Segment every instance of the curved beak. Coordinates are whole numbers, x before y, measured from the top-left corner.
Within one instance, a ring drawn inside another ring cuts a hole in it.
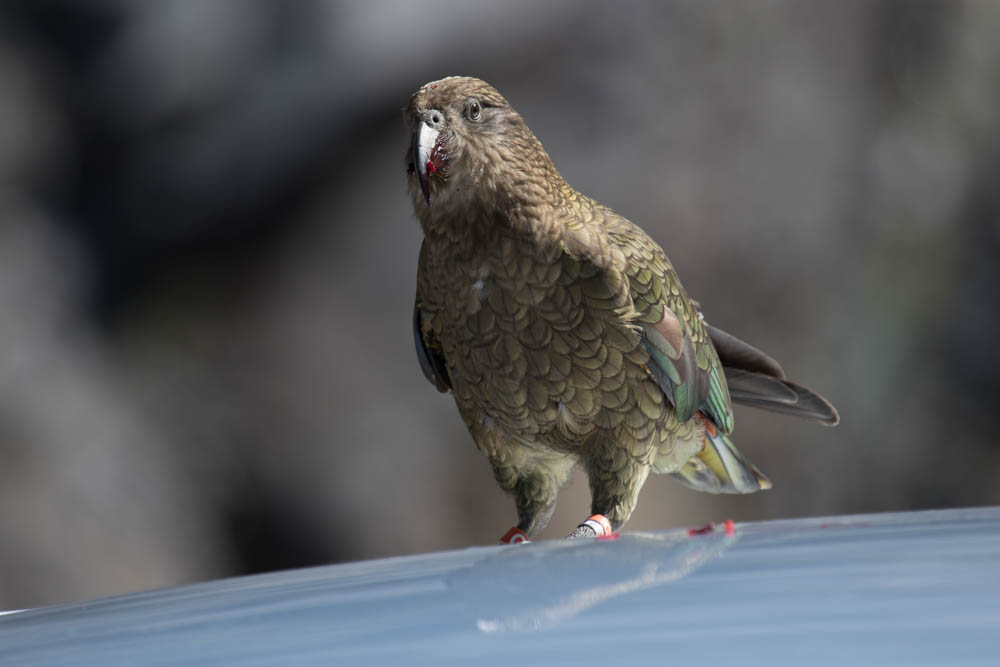
[[[428,205],[430,205],[429,178],[436,170],[432,157],[439,133],[425,122],[421,121],[413,138],[413,149],[414,169],[424,197]]]

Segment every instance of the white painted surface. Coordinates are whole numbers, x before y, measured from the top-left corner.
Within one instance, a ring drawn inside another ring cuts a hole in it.
[[[544,542],[512,547],[489,547],[325,567],[235,579],[15,613],[0,617],[0,665],[405,665],[616,664],[921,665],[1000,665],[1000,507],[784,521],[739,525],[731,538],[722,531],[688,537],[685,531],[625,534],[615,541]]]

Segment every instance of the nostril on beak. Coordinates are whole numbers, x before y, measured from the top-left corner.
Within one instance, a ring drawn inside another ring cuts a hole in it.
[[[443,115],[439,110],[434,110],[429,113],[427,118],[428,124],[432,127],[437,128],[441,126],[443,122]]]

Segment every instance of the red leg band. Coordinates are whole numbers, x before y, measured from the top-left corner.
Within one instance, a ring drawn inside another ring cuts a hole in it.
[[[517,527],[515,526],[505,533],[500,539],[500,544],[514,544],[529,543],[530,541],[527,535]]]

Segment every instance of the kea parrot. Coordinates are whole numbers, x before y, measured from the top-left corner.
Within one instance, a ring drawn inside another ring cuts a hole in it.
[[[413,324],[417,355],[425,377],[441,392],[450,392],[478,449],[488,458],[498,485],[515,497],[518,522],[500,540],[504,543],[526,542],[545,527],[555,508],[557,494],[577,465],[586,472],[592,497],[591,514],[569,537],[610,536],[626,523],[636,506],[638,494],[650,472],[666,474],[692,488],[711,493],[752,493],[772,484],[732,443],[734,402],[835,426],[840,418],[832,405],[817,393],[786,378],[782,367],[764,352],[706,323],[698,303],[690,299],[662,248],[637,225],[568,185],[523,119],[494,87],[474,77],[450,77],[426,84],[414,93],[403,113],[411,135],[406,159],[410,196],[424,235],[419,255]]]

